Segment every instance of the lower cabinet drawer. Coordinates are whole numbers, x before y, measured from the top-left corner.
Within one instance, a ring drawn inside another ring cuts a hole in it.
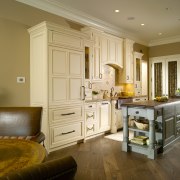
[[[60,108],[50,109],[49,114],[49,116],[50,122],[54,123],[59,122],[57,123],[61,122],[64,122],[64,120],[74,121],[78,119],[78,120],[81,119],[81,120],[83,119],[83,115],[84,111],[83,110],[83,106],[81,105],[82,106],[70,107],[64,107]]]
[[[95,132],[95,124],[93,123],[90,123],[86,124],[86,131],[85,129],[86,133],[86,137],[94,134]]]
[[[82,122],[78,122],[76,123],[75,123],[67,125],[55,127],[51,127],[50,130],[51,140],[50,144],[51,148],[61,146],[59,145],[64,145],[84,138],[84,130],[83,132],[84,123]]]
[[[136,116],[143,117],[147,117],[147,113],[146,109],[138,108],[128,108],[128,115]]]

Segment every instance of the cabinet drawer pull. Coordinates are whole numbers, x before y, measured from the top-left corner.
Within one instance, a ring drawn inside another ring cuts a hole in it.
[[[93,128],[88,128],[87,126],[87,131],[92,130],[94,130],[94,123],[92,127]]]
[[[92,83],[89,82],[89,89],[92,89]]]
[[[73,130],[68,132],[67,132],[59,134],[60,135],[56,135],[59,136],[69,134],[75,132],[75,130]]]
[[[139,114],[139,111],[134,112],[137,114]]]
[[[76,113],[74,112],[71,113],[61,114],[63,116],[72,115]]]
[[[100,79],[102,79],[102,73],[100,73],[99,76]]]
[[[85,100],[85,95],[86,97],[85,92],[85,86],[81,86],[82,89],[81,92],[82,99],[80,100]]]
[[[87,113],[87,120],[89,118],[93,118],[94,120],[94,112],[93,115],[89,116]]]
[[[92,105],[89,105],[91,106],[87,106],[90,108],[92,108]]]
[[[109,103],[107,103],[102,103],[102,105],[105,105]]]

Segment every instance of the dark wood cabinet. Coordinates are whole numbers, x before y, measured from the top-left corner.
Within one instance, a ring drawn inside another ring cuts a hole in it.
[[[164,122],[163,131],[164,133],[163,134],[164,146],[166,146],[170,143],[176,138],[176,134],[175,121],[175,116],[171,117],[167,119],[164,119],[164,120],[163,124]]]
[[[178,138],[179,138],[180,132],[180,104],[175,104],[177,105],[172,105],[163,107],[163,144],[164,148],[165,148],[175,140]]]

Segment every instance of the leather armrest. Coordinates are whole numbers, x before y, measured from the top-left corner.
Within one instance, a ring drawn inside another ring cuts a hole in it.
[[[67,180],[73,179],[77,169],[77,165],[73,157],[71,156],[67,156],[67,157],[50,161],[45,162],[38,165],[36,165],[26,168],[23,169],[7,175],[8,176],[1,177],[0,180],[51,180],[49,179],[57,180],[59,179],[64,180],[62,179]]]
[[[45,140],[45,136],[43,132],[38,133],[36,136],[35,136],[31,138],[31,140],[39,143],[43,142]]]

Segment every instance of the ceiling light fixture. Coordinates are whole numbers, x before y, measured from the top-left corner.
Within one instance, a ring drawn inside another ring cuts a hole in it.
[[[162,33],[158,33],[158,35],[162,35]]]
[[[127,20],[135,20],[135,17],[128,17]]]
[[[142,23],[141,26],[144,26],[146,24]]]
[[[120,11],[117,9],[114,11],[117,13]]]

